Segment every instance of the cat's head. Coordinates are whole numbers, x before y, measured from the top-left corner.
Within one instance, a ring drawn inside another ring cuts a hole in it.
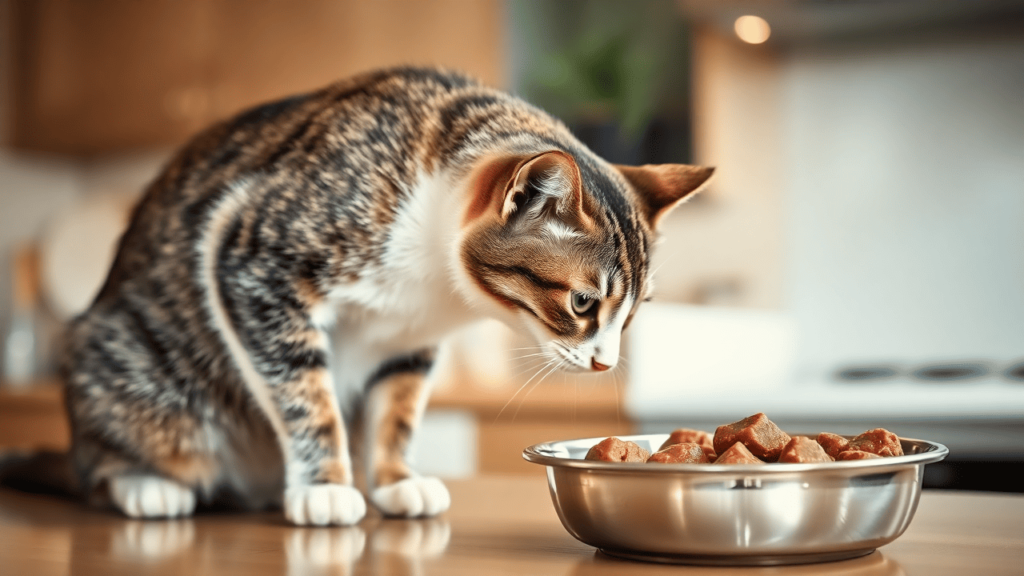
[[[538,154],[485,159],[470,177],[469,199],[462,221],[459,258],[476,298],[491,308],[494,315],[532,334],[548,357],[562,362],[562,369],[577,371],[601,371],[615,366],[619,359],[621,334],[641,302],[648,297],[650,256],[657,224],[668,211],[699,189],[709,178],[714,169],[684,165],[613,166],[589,157],[578,158],[558,149]]]

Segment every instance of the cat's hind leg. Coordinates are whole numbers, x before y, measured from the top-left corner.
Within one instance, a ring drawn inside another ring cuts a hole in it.
[[[190,515],[195,510],[198,492],[207,493],[220,475],[220,468],[213,456],[210,423],[199,410],[189,410],[190,398],[187,388],[171,375],[168,361],[153,348],[155,340],[143,312],[122,303],[113,310],[92,310],[72,323],[66,341],[64,373],[66,402],[73,440],[70,453],[77,475],[78,489],[87,501],[99,506],[113,504],[127,516],[139,518],[166,518]]]
[[[432,363],[432,353],[421,353],[387,363],[371,382],[366,401],[366,452],[368,456],[368,479],[371,500],[384,515],[402,517],[436,516],[450,507],[450,496],[443,482],[437,478],[418,476],[406,462],[406,453],[411,435],[422,418],[430,392],[425,377]]]

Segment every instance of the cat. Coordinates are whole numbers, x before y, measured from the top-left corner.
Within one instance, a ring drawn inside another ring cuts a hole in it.
[[[534,337],[547,357],[568,370],[594,373],[616,366],[621,334],[650,290],[649,261],[659,219],[705,184],[714,169],[687,165],[612,166],[590,151],[560,122],[518,98],[442,69],[405,67],[367,73],[303,95],[260,106],[202,132],[180,151],[144,193],[119,244],[109,276],[91,306],[68,326],[62,371],[72,432],[71,455],[81,491],[94,503],[112,505],[130,517],[163,518],[190,515],[198,504],[224,498],[250,509],[281,505],[288,520],[297,525],[351,525],[365,516],[367,499],[388,517],[430,517],[448,509],[451,499],[442,481],[414,473],[404,452],[428,402],[427,378],[438,342],[456,328],[489,316]],[[355,488],[352,454],[358,454],[365,470],[366,498]]]

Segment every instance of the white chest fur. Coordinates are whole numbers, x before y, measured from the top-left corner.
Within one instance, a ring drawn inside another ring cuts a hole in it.
[[[393,357],[435,345],[456,328],[480,318],[479,314],[467,305],[453,280],[462,193],[445,175],[421,176],[393,221],[381,263],[364,271],[359,280],[334,287],[324,305],[314,311],[314,322],[326,328],[333,325],[331,368],[341,397],[361,388],[372,373],[383,362]]]

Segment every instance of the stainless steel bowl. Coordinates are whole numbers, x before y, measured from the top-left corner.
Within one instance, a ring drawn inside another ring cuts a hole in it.
[[[777,565],[839,560],[863,555],[894,540],[905,531],[915,513],[920,494],[924,465],[942,460],[948,453],[946,446],[926,441],[900,438],[905,456],[877,459],[809,464],[733,465],[610,463],[583,460],[587,451],[603,437],[536,444],[523,451],[524,459],[545,466],[552,500],[563,526],[577,539],[612,555],[650,561],[722,565]],[[657,448],[668,438],[667,434],[620,436],[647,449]]]

